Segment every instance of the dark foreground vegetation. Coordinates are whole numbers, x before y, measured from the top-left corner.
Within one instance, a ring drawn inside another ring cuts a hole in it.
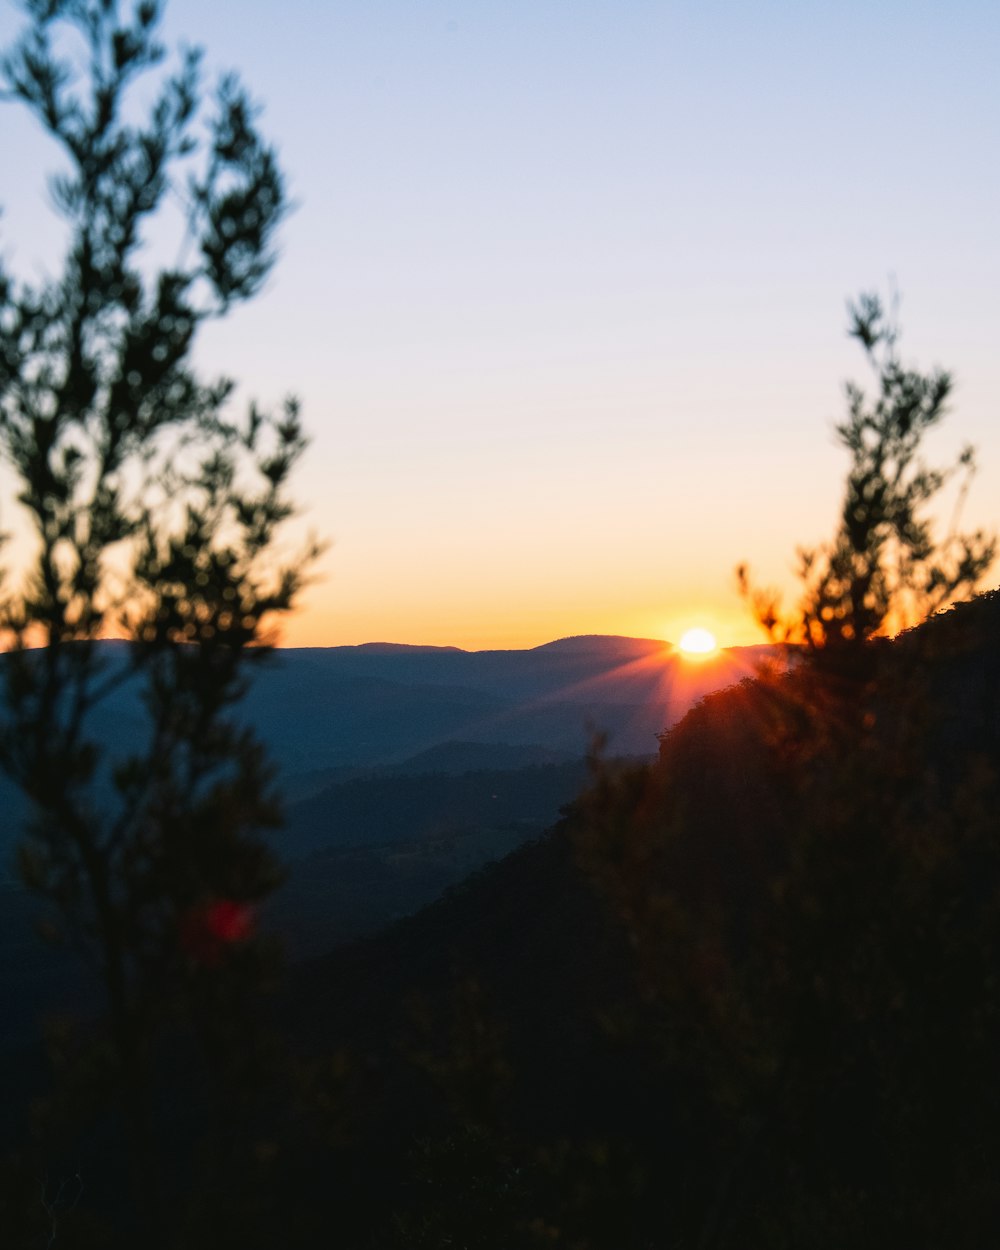
[[[872,673],[850,704],[818,691],[808,667],[713,694],[664,737],[657,764],[603,771],[558,827],[381,936],[292,969],[261,1013],[223,1124],[210,1122],[220,1091],[204,1085],[179,1025],[159,1049],[157,1135],[166,1245],[214,1245],[476,1246],[549,1245],[588,1247],[978,1245],[1000,1226],[993,1166],[1000,1150],[1000,1092],[995,1073],[1000,1007],[995,965],[1000,942],[1000,594],[993,591],[875,649]],[[60,1095],[32,1111],[33,1131],[7,1160],[5,1217],[13,1245],[32,1245],[57,1223],[64,1246],[130,1244],[127,1189],[114,1113],[94,1107],[94,1070],[80,1064],[90,1042],[58,1037]],[[197,1141],[216,1140],[207,1174]]]

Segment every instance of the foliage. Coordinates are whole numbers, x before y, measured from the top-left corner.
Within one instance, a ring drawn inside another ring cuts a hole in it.
[[[872,399],[855,383],[846,384],[848,416],[835,427],[839,442],[851,455],[839,525],[831,543],[815,549],[799,549],[803,593],[796,613],[785,616],[775,593],[753,589],[745,565],[737,569],[740,583],[762,625],[774,640],[806,645],[814,656],[826,651],[826,658],[854,652],[873,635],[909,626],[973,591],[996,555],[996,538],[979,531],[967,536],[952,532],[938,542],[926,509],[953,476],[962,474],[961,499],[974,469],[973,448],[967,447],[950,469],[929,468],[920,456],[923,436],[945,416],[952,385],[950,374],[937,370],[925,375],[902,364],[898,353],[898,328],[886,315],[878,296],[867,294],[851,307],[851,335],[862,345],[877,380]]]
[[[995,812],[1000,798],[1000,745],[995,720],[997,595],[970,604],[880,651],[870,715],[852,740],[816,734],[822,748],[802,750],[801,725],[825,713],[813,702],[814,672],[809,666],[712,695],[664,737],[659,765],[601,781],[579,807],[574,833],[580,858],[635,952],[633,973],[663,1070],[681,1081],[687,1097],[672,1100],[672,1128],[708,1183],[690,1205],[695,1245],[978,1245],[986,1228],[996,1229],[988,1162],[1000,1147],[993,1058],[1000,1033],[1000,1002],[990,956],[1000,938],[1000,850]]]
[[[836,432],[851,456],[840,525],[830,545],[801,555],[803,594],[796,614],[785,618],[774,596],[743,585],[772,639],[802,646],[809,661],[782,672],[774,667],[705,700],[662,737],[658,765],[617,776],[600,772],[571,825],[580,860],[629,943],[644,1032],[655,1041],[656,1067],[678,1088],[669,1109],[676,1143],[695,1169],[674,1195],[679,1242],[704,1246],[975,1244],[998,1225],[987,1162],[1000,1148],[992,1060],[1000,1035],[1000,1003],[988,953],[1000,942],[1000,749],[996,716],[998,594],[940,611],[974,586],[993,560],[996,540],[981,533],[935,541],[927,509],[951,475],[973,470],[969,450],[951,471],[929,469],[921,458],[922,437],[943,416],[951,379],[905,369],[877,298],[865,296],[853,311],[853,330],[877,372],[876,396],[848,387],[848,415]],[[928,615],[922,627],[889,641],[876,636]]]
[[[391,931],[300,970],[296,1008],[327,1044],[331,1034],[350,1055],[355,1088],[337,1087],[336,1122],[354,1105],[353,1138],[331,1156],[308,1151],[312,1181],[291,1208],[307,1211],[322,1178],[346,1245],[545,1245],[590,1250],[646,1250],[650,1247],[979,1246],[1000,1227],[992,1169],[1000,1144],[1000,1106],[993,1072],[1000,1033],[1000,996],[992,966],[1000,934],[1000,762],[999,593],[961,605],[876,650],[878,669],[866,701],[872,713],[851,738],[823,734],[812,666],[714,693],[667,734],[656,765],[604,766],[561,825]],[[418,1069],[408,1065],[401,1040],[415,1033]]]
[[[30,565],[18,581],[8,573],[2,607],[4,716],[0,728],[0,762],[31,800],[33,816],[19,856],[22,875],[61,915],[63,931],[100,970],[111,1033],[103,1079],[122,1094],[138,1205],[153,1226],[157,1202],[147,1086],[156,1022],[172,1011],[193,1027],[216,1069],[213,1087],[222,1091],[244,1079],[234,1057],[246,1044],[247,991],[264,965],[252,933],[253,909],[281,879],[277,862],[260,835],[279,822],[268,769],[256,740],[232,718],[250,666],[266,656],[273,618],[291,607],[316,548],[279,558],[278,529],[293,513],[286,484],[305,443],[296,401],[271,416],[252,404],[242,424],[227,416],[234,382],[199,377],[192,360],[199,329],[258,292],[273,262],[275,231],[287,208],[276,154],[258,133],[255,108],[234,76],[223,77],[210,108],[203,97],[199,52],[185,51],[171,68],[157,34],[162,6],[155,0],[26,0],[27,31],[2,61],[7,98],[25,105],[60,149],[66,170],[51,181],[51,195],[69,233],[62,273],[34,286],[0,269],[0,451],[17,484]],[[125,683],[145,718],[128,755],[108,759],[97,725],[104,699]],[[170,225],[178,226],[178,260],[155,265]],[[125,650],[95,643],[107,636],[132,640]],[[155,90],[144,113],[146,82]]]

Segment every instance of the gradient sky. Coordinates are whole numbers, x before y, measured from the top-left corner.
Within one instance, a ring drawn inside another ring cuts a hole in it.
[[[734,591],[733,565],[747,559],[765,581],[789,585],[794,548],[832,533],[846,460],[831,437],[847,376],[865,380],[862,354],[846,339],[846,300],[863,289],[899,287],[905,360],[952,369],[957,381],[953,413],[929,445],[943,459],[971,440],[982,464],[964,515],[968,526],[1000,524],[1000,164],[1000,7],[994,3],[741,3],[562,0],[171,0],[166,34],[206,46],[209,67],[237,68],[265,109],[263,128],[278,142],[297,208],[282,230],[280,262],[263,296],[205,335],[198,352],[206,368],[240,378],[243,395],[276,402],[287,390],[300,395],[314,444],[296,485],[311,527],[333,540],[321,576],[283,632],[289,645],[332,645],[380,639],[477,647],[528,646],[571,633],[617,633],[676,639],[687,625],[708,624],[727,643],[758,638]],[[0,248],[16,273],[55,272],[58,233],[44,216],[51,151],[16,108],[5,107],[0,125]],[[0,39],[6,42],[20,23],[8,2],[0,10]]]

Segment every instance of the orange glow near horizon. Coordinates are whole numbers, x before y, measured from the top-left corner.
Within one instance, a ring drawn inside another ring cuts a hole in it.
[[[675,649],[695,663],[711,659],[730,648],[760,644],[768,641],[752,621],[737,612],[703,610],[697,614],[687,611],[672,617],[646,608],[618,611],[605,607],[597,611],[500,613],[491,618],[469,605],[464,611],[456,604],[448,614],[425,612],[354,610],[347,603],[340,611],[305,602],[299,610],[265,621],[266,640],[283,649],[340,647],[376,643],[455,648],[472,652],[490,650],[527,650],[571,636],[615,636],[660,641],[668,651]],[[698,630],[713,637],[713,647],[689,647],[684,638]],[[124,641],[130,636],[121,628],[108,628],[101,636]],[[6,650],[10,640],[0,639],[0,651]],[[692,627],[692,618],[706,623]],[[44,645],[39,639],[28,645]]]
[[[608,635],[652,639],[684,649],[681,642],[687,627],[656,619],[654,613],[636,613],[560,614],[540,619],[529,613],[523,620],[485,621],[456,613],[446,621],[419,612],[408,618],[401,613],[297,613],[279,623],[279,648],[330,647],[377,642],[456,647],[467,651],[529,649],[566,637],[586,635]],[[712,654],[729,647],[761,644],[767,640],[751,621],[723,620],[721,624],[713,621],[711,632],[716,641]]]
[[[674,595],[649,592],[642,585],[602,586],[605,596],[594,601],[588,594],[555,596],[551,587],[528,586],[515,596],[493,588],[485,596],[480,588],[466,587],[432,596],[422,587],[391,585],[371,590],[367,584],[352,584],[346,573],[307,588],[296,611],[278,622],[280,647],[332,647],[377,642],[456,647],[469,651],[528,649],[570,636],[611,635],[664,641],[675,648],[688,628],[701,627],[713,634],[720,649],[764,643],[768,641],[734,590],[724,586],[714,596],[701,585]]]

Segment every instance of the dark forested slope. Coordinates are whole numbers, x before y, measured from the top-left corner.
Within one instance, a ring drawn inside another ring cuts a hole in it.
[[[823,1247],[980,1247],[1000,1233],[994,1162],[1000,1155],[1000,992],[995,971],[1000,945],[1000,595],[989,594],[867,652],[857,670],[822,671],[806,664],[710,695],[664,736],[656,762],[602,767],[559,825],[383,933],[289,969],[269,1011],[279,1065],[252,1124],[253,1160],[227,1188],[218,1226],[240,1247],[317,1244],[335,1226],[338,1244],[358,1249],[549,1246],[587,1250]],[[113,1166],[85,1163],[97,1210],[113,1207]],[[167,1117],[168,1141],[183,1139],[186,1123]]]
[[[415,1134],[428,1133],[422,1186],[397,1192],[405,1222],[461,1223],[455,1185],[474,1186],[515,1240],[536,1219],[572,1244],[592,1246],[975,1245],[999,1229],[992,1161],[1000,1156],[1000,1092],[995,1079],[1000,1013],[995,961],[1000,950],[1000,596],[994,592],[889,643],[879,643],[863,680],[819,681],[809,667],[709,696],[664,738],[658,765],[605,771],[558,829],[380,938],[299,971],[286,1009],[316,1041],[336,1037],[378,1076],[380,1141],[398,1143],[397,1168]],[[401,1036],[434,1072],[424,1088],[399,1058]],[[465,1173],[454,1165],[454,1140],[476,1132]],[[518,1194],[499,1180],[507,1166],[520,1168]]]

